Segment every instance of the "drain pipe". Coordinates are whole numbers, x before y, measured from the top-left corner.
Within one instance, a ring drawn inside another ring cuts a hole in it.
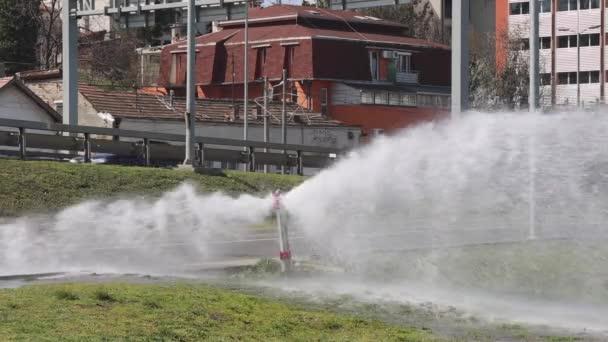
[[[277,228],[279,235],[279,253],[281,264],[281,272],[283,273],[291,271],[292,265],[292,257],[288,237],[287,217],[287,213],[281,206],[281,193],[279,189],[273,193],[273,208],[275,212],[277,224]]]

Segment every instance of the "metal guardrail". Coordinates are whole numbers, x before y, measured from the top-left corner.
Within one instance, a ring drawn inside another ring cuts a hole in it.
[[[18,147],[18,151],[4,150],[3,154],[16,155],[25,160],[29,155],[58,159],[72,157],[80,152],[84,155],[84,162],[91,162],[92,153],[108,153],[121,157],[141,157],[144,165],[150,166],[154,160],[174,161],[178,162],[183,160],[185,153],[185,135],[74,125],[6,119],[0,119],[0,127],[12,128],[19,131],[0,131],[0,147]],[[345,152],[344,150],[313,146],[275,143],[266,143],[258,141],[205,137],[197,136],[194,140],[198,148],[196,164],[201,165],[206,161],[241,163],[247,164],[249,171],[256,171],[256,164],[295,167],[299,175],[303,174],[303,167],[322,168],[334,161],[336,156]],[[27,151],[29,149],[63,151],[57,153]],[[136,141],[121,141],[119,137],[128,138]],[[42,133],[38,131],[54,132],[55,134]],[[276,152],[261,152],[262,150],[274,151]]]

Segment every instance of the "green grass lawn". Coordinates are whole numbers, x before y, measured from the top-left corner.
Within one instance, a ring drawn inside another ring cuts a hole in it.
[[[16,289],[0,290],[0,340],[55,341],[113,341],[117,340],[142,341],[373,341],[430,341],[435,340],[427,331],[391,326],[377,321],[346,315],[339,315],[319,310],[297,306],[289,306],[279,301],[260,298],[224,289],[195,284],[168,284],[164,285],[134,284],[63,284],[30,286]]]
[[[156,196],[185,182],[189,182],[197,186],[202,191],[221,191],[229,193],[265,193],[278,189],[287,190],[301,183],[304,179],[303,177],[233,171],[226,171],[224,176],[203,175],[181,170],[103,165],[93,165],[35,161],[4,160],[0,159],[0,216],[16,216],[28,213],[48,212],[75,204],[85,199],[98,199],[137,194]]]

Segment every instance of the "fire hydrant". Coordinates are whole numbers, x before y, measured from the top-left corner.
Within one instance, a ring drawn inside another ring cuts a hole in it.
[[[287,213],[281,204],[281,193],[279,189],[273,193],[273,209],[275,213],[277,224],[277,228],[279,236],[279,255],[281,263],[281,272],[287,272],[291,271],[292,265],[292,256],[289,244],[288,236],[287,217]]]

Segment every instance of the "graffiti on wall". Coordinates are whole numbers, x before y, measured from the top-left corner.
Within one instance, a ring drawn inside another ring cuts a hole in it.
[[[335,133],[328,129],[314,129],[312,132],[312,140],[315,145],[318,145],[330,147],[334,147],[338,144],[338,139]]]

